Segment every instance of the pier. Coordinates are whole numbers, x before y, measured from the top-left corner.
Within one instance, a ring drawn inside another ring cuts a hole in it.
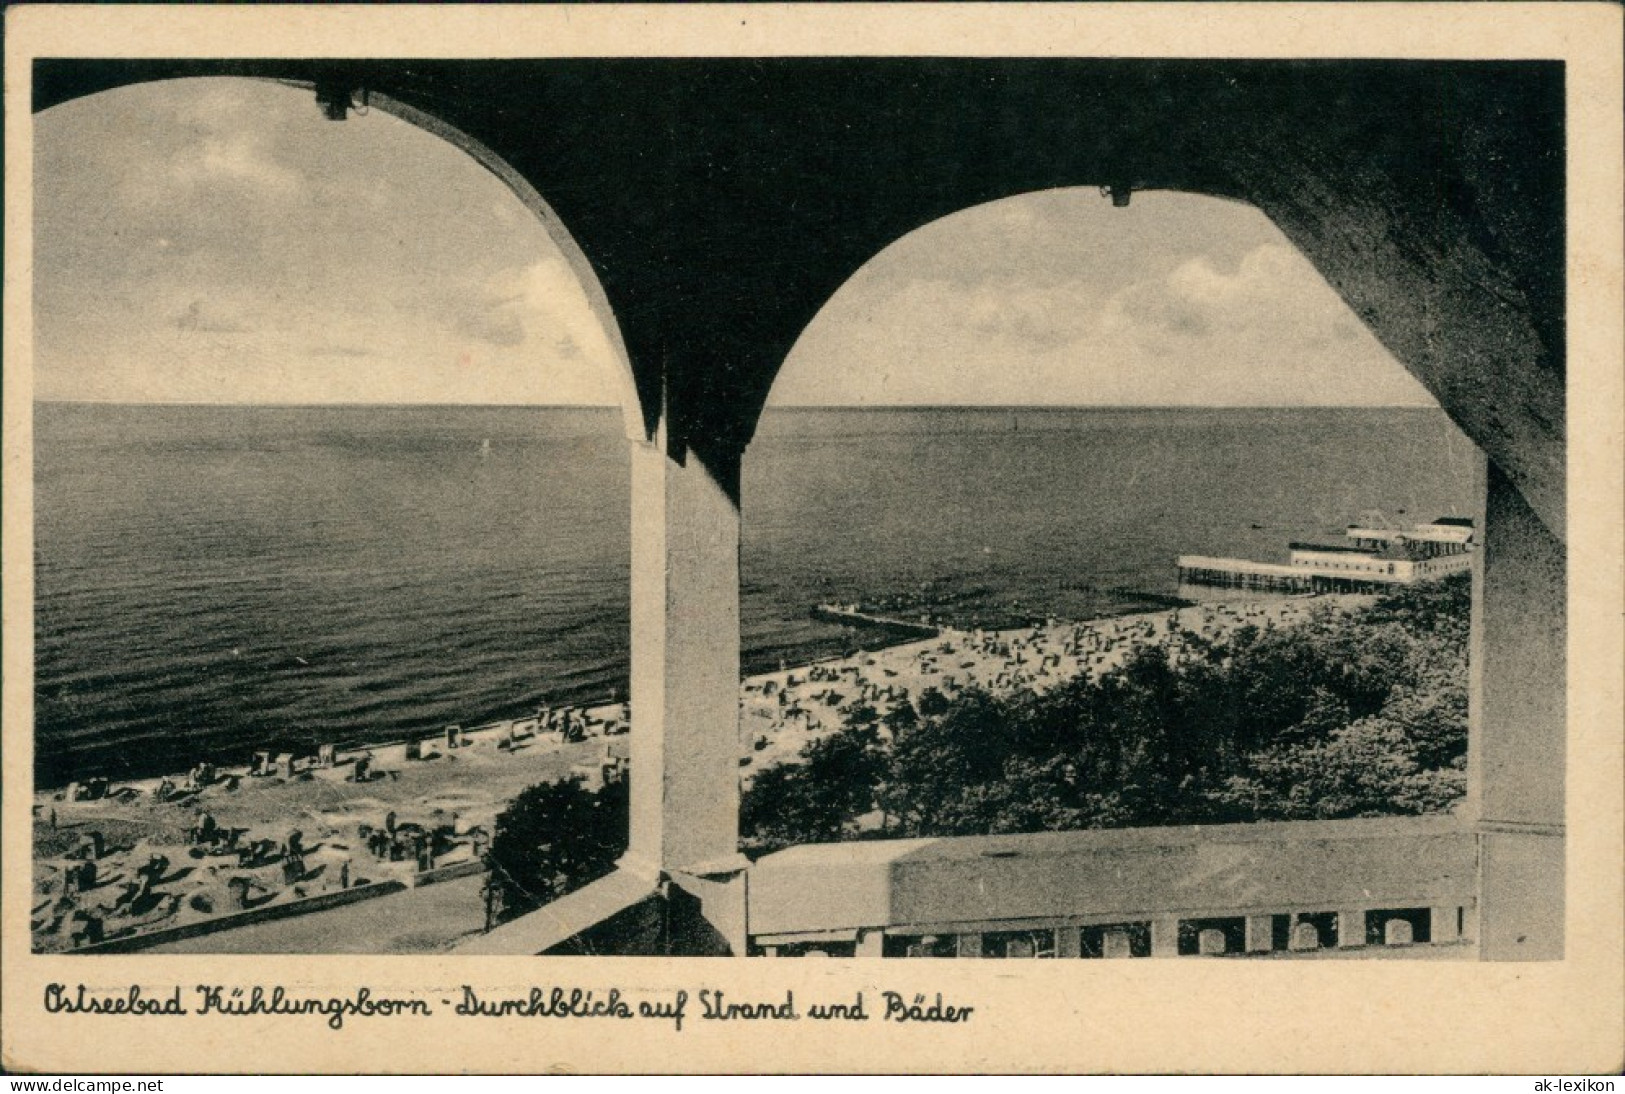
[[[1179,556],[1177,561],[1179,586],[1198,585],[1276,593],[1301,594],[1315,591],[1314,575],[1289,565],[1264,563],[1241,559],[1201,556]]]
[[[1180,556],[1177,560],[1179,584],[1290,594],[1321,593],[1378,593],[1404,586],[1436,580],[1471,569],[1472,523],[1464,518],[1443,518],[1405,531],[1350,525],[1346,532],[1349,544],[1290,543],[1287,564],[1260,562],[1246,559],[1202,556]]]

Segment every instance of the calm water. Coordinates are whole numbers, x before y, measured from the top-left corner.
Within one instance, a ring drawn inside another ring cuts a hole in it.
[[[253,746],[372,740],[527,711],[537,704],[624,695],[627,681],[628,467],[618,411],[454,408],[203,408],[42,405],[36,411],[36,768],[43,784],[95,772],[117,776],[180,768],[204,756],[240,761]],[[1132,606],[1132,592],[1173,593],[1176,553],[1237,553],[1279,559],[1288,539],[1331,535],[1371,508],[1406,521],[1471,511],[1472,448],[1437,411],[1005,411],[770,411],[750,451],[744,478],[744,643],[748,669],[849,648],[868,637],[808,619],[813,602],[903,597],[971,621],[1034,613],[1085,616]]]

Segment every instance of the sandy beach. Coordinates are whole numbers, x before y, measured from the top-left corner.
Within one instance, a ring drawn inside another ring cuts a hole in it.
[[[607,758],[625,753],[624,708],[604,705],[570,713],[584,720],[587,739],[571,742],[536,718],[499,722],[424,741],[344,750],[327,759],[291,756],[257,774],[246,765],[113,784],[95,800],[70,801],[62,787],[35,795],[32,931],[36,950],[53,952],[386,882],[409,884],[478,862],[499,811],[524,787],[576,774],[595,782]],[[1052,621],[1037,627],[991,632],[945,629],[933,638],[749,677],[741,692],[740,747],[742,780],[778,763],[794,762],[809,740],[837,730],[855,705],[867,704],[880,714],[932,687],[949,697],[974,686],[996,692],[1051,688],[1077,676],[1109,672],[1136,648],[1190,632],[1212,638],[1242,626],[1287,626],[1327,604],[1341,610],[1370,598],[1329,596],[1249,602],[1229,601],[1080,622]]]
[[[419,834],[437,845],[431,861],[435,870],[476,861],[496,817],[512,797],[527,786],[597,769],[607,745],[601,734],[571,744],[536,730],[535,718],[474,728],[458,735],[458,747],[419,745],[420,759],[408,759],[405,742],[341,752],[333,766],[320,766],[312,756],[298,759],[292,779],[279,774],[253,776],[245,766],[219,768],[214,782],[188,791],[184,775],[120,782],[102,799],[68,802],[62,790],[39,792],[35,804],[32,926],[36,947],[50,952],[71,948],[80,908],[102,919],[104,938],[162,929],[379,882],[411,882],[423,863],[415,856],[379,856],[367,848],[362,829]],[[226,834],[204,850],[189,837],[205,814]],[[156,859],[168,863],[139,892],[129,892]],[[68,873],[93,863],[94,882],[83,888]],[[290,836],[298,832],[297,876],[288,870]],[[370,778],[352,782],[359,757],[367,757]],[[155,793],[166,780],[179,791],[163,801]]]

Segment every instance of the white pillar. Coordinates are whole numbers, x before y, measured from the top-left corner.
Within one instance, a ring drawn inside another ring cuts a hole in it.
[[[1273,916],[1269,915],[1246,916],[1246,952],[1267,952],[1273,950]]]
[[[1563,956],[1564,904],[1564,793],[1566,726],[1566,559],[1563,544],[1540,520],[1507,478],[1492,466],[1488,468],[1475,583],[1467,818],[1476,821],[1480,844],[1477,927],[1481,958],[1489,960],[1555,960]]]
[[[1366,943],[1366,912],[1362,909],[1342,909],[1337,912],[1337,922],[1338,948],[1363,947]]]
[[[1169,958],[1178,957],[1179,929],[1179,920],[1177,916],[1157,916],[1151,920],[1150,935],[1151,957],[1156,958]]]
[[[739,516],[736,504],[692,454],[682,463],[666,454],[663,434],[653,443],[631,441],[631,842],[622,867],[652,877],[681,870],[711,875],[741,861],[738,856]]]
[[[1120,928],[1110,928],[1103,932],[1101,942],[1101,957],[1105,959],[1124,959],[1133,957],[1131,936],[1127,930]]]

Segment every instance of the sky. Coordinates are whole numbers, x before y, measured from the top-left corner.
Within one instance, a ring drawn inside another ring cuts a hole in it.
[[[50,399],[144,402],[614,403],[613,352],[573,272],[542,226],[505,184],[448,142],[376,109],[337,124],[324,118],[309,91],[241,79],[199,79],[139,85],[70,101],[36,118],[36,397]]]
[[[216,79],[151,83],[70,101],[36,117],[36,398],[112,402],[614,404],[620,389],[615,353],[572,270],[539,222],[501,182],[452,145],[378,109],[338,124],[324,120],[310,93],[265,82]],[[1432,401],[1261,212],[1241,204],[1192,195],[1142,192],[1123,210],[1090,189],[1029,194],[960,212],[909,234],[874,257],[830,300],[793,349],[771,395],[774,405],[1049,404],[1053,405],[1432,405]]]
[[[1260,211],[1243,203],[1174,192],[1135,193],[1128,208],[1115,207],[1095,189],[1028,194],[962,211],[904,236],[867,263],[831,299],[794,347],[772,393],[776,404],[819,402],[818,391],[840,392],[842,401],[897,403],[1181,405],[1434,405],[1434,400],[1382,346],[1306,259]]]

